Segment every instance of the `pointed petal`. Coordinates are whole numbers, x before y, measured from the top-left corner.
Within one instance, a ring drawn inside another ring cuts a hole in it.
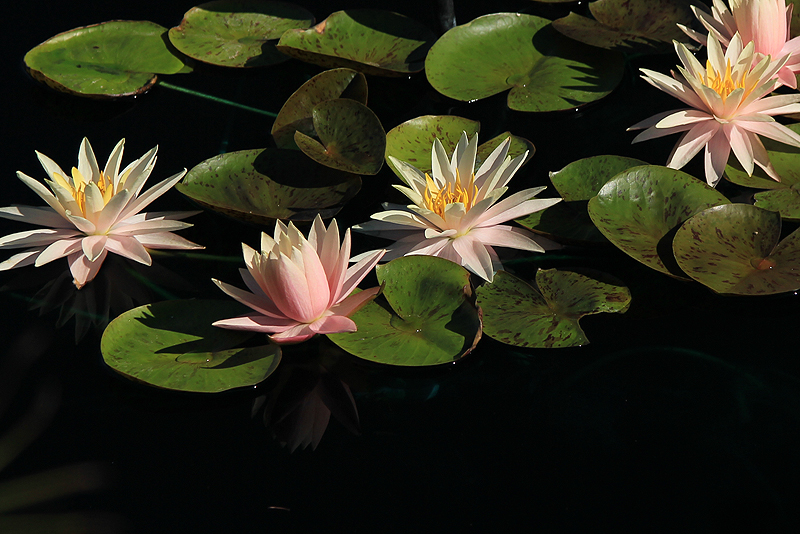
[[[119,236],[108,236],[105,246],[106,250],[148,266],[152,264],[152,260],[149,254],[142,244],[135,237]]]
[[[91,235],[83,238],[82,241],[82,249],[84,254],[90,262],[95,262],[104,251],[106,243],[108,240],[108,236],[104,235]]]
[[[33,264],[41,251],[40,247],[35,249],[31,249],[14,255],[0,263],[0,271],[4,271]]]
[[[234,318],[218,320],[211,325],[223,328],[237,330],[247,330],[265,333],[277,333],[284,332],[297,326],[298,322],[285,318],[274,318],[254,313]]]
[[[330,334],[346,332],[356,332],[357,328],[356,323],[351,319],[342,315],[331,315],[319,319],[309,325],[309,329],[313,332],[319,334]]]
[[[216,279],[211,280],[224,292],[229,296],[263,315],[276,319],[282,319],[291,323],[295,323],[296,321],[286,318],[269,298],[265,295],[258,295],[245,291]]]
[[[469,235],[452,240],[452,246],[455,251],[461,258],[461,265],[491,283],[494,274],[491,259],[483,243]]]
[[[142,195],[137,198],[131,200],[127,207],[120,213],[119,218],[124,219],[141,211],[175,185],[185,175],[186,169],[153,186]]]
[[[105,250],[94,262],[90,262],[82,252],[76,252],[68,256],[68,261],[70,265],[70,270],[73,276],[76,287],[80,289],[87,283],[94,279],[98,272],[107,254]]]
[[[46,226],[56,228],[75,228],[69,221],[49,207],[22,206],[16,205],[0,208],[0,218],[19,221],[40,226]]]
[[[374,287],[366,290],[351,294],[330,309],[330,310],[334,315],[349,316],[355,312],[377,296],[381,289],[380,287]]]
[[[339,294],[336,297],[334,304],[338,304],[342,302],[374,267],[379,262],[386,252],[386,250],[377,250],[367,255],[355,264],[349,267],[346,272],[344,281]]]
[[[79,252],[82,254],[82,236],[81,238],[65,239],[54,242],[42,251],[40,255],[36,258],[36,266],[40,266],[62,257],[70,255]]]
[[[195,250],[204,249],[205,247],[197,244],[175,234],[168,232],[158,233],[138,235],[136,238],[144,247],[155,249],[190,250]]]
[[[488,228],[476,228],[471,231],[469,235],[486,245],[497,246],[501,246],[515,249],[539,252],[543,252],[546,250],[534,240],[534,234],[523,229],[505,225],[498,225]]]

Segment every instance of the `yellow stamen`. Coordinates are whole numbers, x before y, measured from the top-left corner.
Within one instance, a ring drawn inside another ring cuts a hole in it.
[[[732,77],[732,70],[730,60],[727,60],[726,66],[724,74],[718,72],[714,69],[709,60],[706,61],[706,73],[704,83],[707,87],[711,88],[721,96],[723,103],[730,94],[737,89],[741,88],[745,89],[744,99],[755,87],[755,85],[749,89],[746,89],[747,71],[743,72],[741,79],[735,81]]]
[[[86,217],[86,197],[85,190],[89,182],[86,180],[77,168],[72,167],[72,179],[71,183],[58,173],[53,174],[54,181],[59,185],[69,191],[79,208],[83,217]],[[98,180],[95,183],[102,195],[103,203],[105,206],[111,199],[115,193],[112,180],[104,175],[101,170]]]
[[[466,187],[462,186],[461,181],[457,171],[455,182],[449,182],[440,188],[436,184],[427,173],[426,176],[426,187],[423,197],[424,203],[426,208],[443,217],[447,205],[454,203],[463,203],[466,212],[474,206],[478,192],[478,188],[474,184],[474,173],[471,177],[469,183]]]

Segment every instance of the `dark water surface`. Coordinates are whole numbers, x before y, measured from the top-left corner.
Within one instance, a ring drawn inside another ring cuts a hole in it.
[[[55,262],[50,270],[29,268],[0,273],[1,296],[0,402],[18,387],[0,423],[4,435],[34,402],[42,383],[61,398],[51,423],[0,476],[0,482],[60,466],[89,462],[106,480],[102,488],[25,509],[32,513],[89,512],[129,533],[295,532],[543,532],[670,531],[675,532],[796,531],[798,516],[800,388],[797,346],[800,297],[792,294],[755,299],[718,297],[700,285],[678,282],[644,267],[615,249],[568,249],[511,263],[519,275],[530,278],[538,267],[591,267],[620,277],[631,289],[634,302],[628,314],[590,316],[581,321],[592,344],[564,350],[515,350],[485,337],[471,355],[454,365],[422,371],[376,367],[336,352],[326,338],[309,344],[306,352],[285,358],[278,372],[256,388],[207,396],[158,390],[120,377],[103,364],[99,349],[100,330],[92,329],[76,345],[74,318],[58,329],[58,308],[42,315],[28,309],[37,290],[68,269],[65,261]],[[160,152],[152,183],[221,152],[269,146],[269,118],[158,87],[143,96],[120,103],[98,102],[59,95],[31,81],[21,61],[25,51],[63,30],[113,19],[148,19],[169,28],[177,24],[192,2],[31,2],[18,3],[4,20],[3,88],[2,203],[40,204],[38,198],[14,177],[17,170],[43,178],[34,150],[42,151],[66,168],[75,163],[80,139],[88,137],[102,163],[119,138],[126,137],[125,164],[158,143]],[[407,79],[369,78],[370,104],[387,129],[422,114],[454,114],[481,120],[483,140],[507,130],[530,139],[538,149],[533,161],[512,180],[512,190],[548,184],[547,173],[579,158],[601,154],[629,155],[662,165],[675,138],[632,147],[624,128],[656,112],[680,106],[639,80],[633,71],[641,65],[665,72],[678,58],[667,56],[633,60],[619,89],[606,99],[577,112],[534,115],[508,111],[502,95],[472,105],[449,100],[431,89],[422,73]],[[145,269],[153,300],[175,297],[223,298],[209,277],[237,283],[241,241],[257,244],[259,229],[207,212],[190,219],[196,226],[180,234],[207,246],[206,255],[230,260],[156,257],[167,276]],[[360,436],[333,417],[318,448],[288,452],[262,423],[263,407],[251,418],[254,399],[282,390],[280,405],[305,394],[317,380],[320,361],[330,370],[324,382],[341,394],[340,380],[350,385],[358,409]],[[265,70],[237,72],[205,67],[191,74],[167,77],[168,82],[272,112],[319,67],[292,61]],[[363,222],[385,199],[398,201],[393,174],[385,167],[377,177],[365,177],[362,192],[338,217],[342,226]],[[390,2],[384,5],[436,28],[435,2]],[[531,3],[519,0],[456,8],[459,23],[491,11],[530,9]],[[153,209],[193,209],[189,202],[173,190],[159,200]],[[320,21],[334,10],[368,2],[306,3]],[[130,277],[108,283],[128,296],[137,292]],[[353,249],[363,251],[383,243],[356,235]],[[2,236],[24,227],[0,220]],[[566,13],[564,6],[543,8],[551,17]],[[18,379],[10,369],[33,361]],[[703,176],[695,161],[686,171]]]

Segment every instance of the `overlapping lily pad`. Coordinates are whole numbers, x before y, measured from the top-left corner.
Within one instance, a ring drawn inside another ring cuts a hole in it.
[[[264,0],[219,0],[195,6],[186,13],[180,25],[169,30],[169,39],[176,48],[188,56],[207,63],[229,67],[255,67],[272,65],[288,60],[287,56],[276,49],[274,45],[285,31],[296,28],[307,28],[314,23],[314,16],[304,8],[290,3]]]
[[[589,10],[594,18],[588,18],[572,12],[566,17],[553,21],[553,27],[561,33],[575,40],[594,46],[604,48],[626,48],[647,46],[665,52],[672,51],[671,41],[676,40],[686,40],[686,35],[677,27],[678,23],[691,27],[696,18],[690,8],[690,0],[599,0],[588,3]]]
[[[498,13],[483,16],[448,31],[433,45],[426,61],[426,72],[430,83],[439,92],[456,100],[468,101],[485,98],[510,89],[507,101],[509,108],[520,111],[552,111],[570,109],[598,100],[612,91],[621,80],[623,69],[622,55],[617,52],[592,47],[568,38],[555,31],[547,19],[519,13]]]
[[[532,348],[559,348],[579,346],[589,342],[579,324],[579,319],[586,315],[600,313],[624,313],[630,305],[631,296],[627,287],[615,280],[602,281],[576,272],[540,269],[536,274],[536,287],[505,271],[499,271],[491,284],[485,284],[477,289],[477,303],[483,313],[483,326],[485,334],[499,341],[516,346]]]
[[[444,116],[427,115],[415,118],[398,125],[387,133],[386,160],[397,176],[401,176],[387,157],[392,156],[413,165],[424,172],[431,173],[433,140],[438,138],[448,154],[452,153],[463,131],[470,138],[480,131],[480,122],[452,115]],[[513,158],[528,151],[527,163],[536,151],[534,145],[527,139],[505,132],[479,145],[476,157],[476,169],[508,136],[512,138],[508,154]]]
[[[771,179],[761,168],[756,166],[752,176],[748,176],[733,156],[725,170],[725,177],[732,182],[742,186],[768,190],[755,194],[755,205],[762,208],[773,211],[778,211],[785,220],[800,221],[800,148],[784,144],[764,137],[763,142],[773,166],[780,177],[780,182]],[[800,133],[800,123],[786,125],[796,133]]]
[[[284,33],[277,46],[278,50],[297,59],[326,67],[348,67],[367,74],[383,76],[402,76],[422,70],[427,52],[435,40],[435,35],[428,29],[414,20],[393,12],[371,9],[353,9],[333,13],[315,26],[306,30],[291,30]]]
[[[280,348],[274,344],[245,348],[234,348],[253,335],[249,332],[226,330],[212,326],[213,321],[241,314],[246,308],[234,301],[198,300],[180,300],[163,302],[139,307],[124,313],[111,322],[104,332],[101,342],[101,349],[105,362],[116,371],[132,379],[163,388],[184,391],[211,393],[257,384],[274,372],[281,358]]]
[[[25,56],[24,61],[29,72],[37,80],[60,91],[82,96],[98,98],[111,98],[135,95],[146,91],[157,81],[157,74],[172,74],[188,70],[182,61],[169,50],[163,38],[166,28],[148,21],[112,21],[94,25],[77,28],[57,35],[31,49]]]
[[[378,279],[384,286],[383,296],[371,302],[351,316],[358,326],[358,332],[328,335],[331,340],[345,350],[364,360],[399,366],[426,366],[453,362],[471,351],[481,336],[481,322],[477,310],[468,299],[471,293],[469,273],[459,265],[437,257],[423,256],[406,256],[394,260],[375,269]]]
[[[598,230],[588,215],[587,206],[590,199],[595,196],[605,183],[616,175],[630,168],[647,164],[643,161],[620,156],[604,155],[578,160],[569,164],[561,170],[550,173],[550,179],[563,201],[546,209],[516,220],[520,224],[538,233],[556,237],[559,241],[586,244],[596,244],[607,243],[607,239]]]
[[[632,168],[618,175],[604,185],[596,196],[589,201],[588,208],[590,217],[602,234],[623,251],[635,259],[654,269],[677,278],[686,278],[672,256],[671,237],[678,226],[693,215],[707,208],[729,203],[723,195],[699,180],[681,171],[665,167],[647,165]]]
[[[313,110],[319,104],[328,100],[339,98],[348,98],[367,105],[367,84],[365,76],[359,72],[346,68],[339,68],[325,71],[315,76],[302,85],[298,90],[294,92],[284,104],[273,124],[271,133],[278,147],[283,148],[297,148],[294,139],[294,131],[300,131],[309,136],[316,136],[313,121]]]
[[[674,252],[679,265],[690,277],[720,293],[743,295],[764,295],[800,290],[800,231],[795,231],[778,244],[781,231],[781,216],[775,212],[744,204],[730,204],[706,209],[686,221],[676,234],[673,243]]]
[[[270,149],[256,149],[228,153],[213,157],[195,166],[175,188],[203,206],[243,220],[269,225],[276,219],[288,219],[298,221],[311,221],[318,213],[324,218],[331,218],[360,190],[361,178],[319,165],[300,152],[292,150]]]
[[[322,165],[342,171],[356,174],[371,175],[377,174],[382,166],[386,143],[386,135],[378,117],[367,107],[359,102],[345,98],[325,100],[315,106],[312,113],[313,128],[316,133],[318,140],[298,130],[294,134],[294,141],[305,154]]]

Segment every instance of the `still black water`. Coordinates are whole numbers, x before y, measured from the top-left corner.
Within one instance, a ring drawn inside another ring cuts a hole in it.
[[[129,381],[104,366],[99,349],[100,330],[90,329],[76,345],[74,318],[58,329],[59,307],[41,316],[30,308],[37,290],[63,272],[58,267],[29,280],[27,269],[1,273],[0,400],[12,399],[0,422],[0,435],[12,428],[43,391],[60,400],[47,428],[0,475],[0,482],[67,465],[84,464],[81,477],[99,473],[103,483],[84,492],[18,511],[34,514],[84,513],[96,532],[177,533],[258,532],[489,532],[526,530],[547,532],[666,531],[678,532],[796,531],[798,516],[800,389],[797,343],[800,297],[791,294],[757,299],[719,297],[697,284],[681,283],[641,266],[615,249],[570,249],[513,265],[520,275],[531,278],[537,267],[592,267],[615,275],[630,287],[634,301],[628,314],[590,316],[581,321],[592,344],[565,350],[515,350],[485,337],[471,355],[454,365],[421,371],[375,367],[331,351],[325,339],[308,351],[322,351],[333,382],[345,381],[353,392],[360,422],[359,436],[333,417],[317,449],[287,451],[262,423],[263,407],[251,418],[254,400],[282,388],[285,403],[317,381],[317,354],[299,355],[257,388],[207,396],[163,391]],[[15,5],[3,19],[1,204],[40,202],[14,177],[17,169],[41,179],[36,149],[65,166],[74,164],[80,139],[87,136],[102,162],[119,139],[126,137],[126,162],[159,144],[154,182],[221,152],[269,146],[271,122],[263,116],[161,88],[121,103],[96,102],[60,95],[38,85],[26,75],[21,59],[27,50],[63,30],[113,19],[150,20],[170,28],[178,23],[192,2],[76,2],[34,0]],[[678,106],[635,77],[639,65],[666,72],[676,57],[633,59],[621,86],[606,99],[577,112],[534,115],[508,111],[502,95],[471,105],[439,96],[420,73],[408,79],[369,78],[370,104],[387,129],[422,114],[453,114],[480,120],[485,140],[508,129],[538,146],[533,161],[511,182],[514,189],[548,184],[547,172],[593,154],[620,154],[663,164],[674,138],[632,148],[625,128],[654,112]],[[260,230],[207,212],[192,218],[195,227],[181,234],[206,246],[210,259],[156,259],[170,275],[152,280],[150,298],[179,297],[223,298],[208,278],[236,281],[241,241],[256,244]],[[171,83],[274,112],[297,87],[322,69],[295,61],[263,70],[239,72],[210,68],[168,78]],[[337,217],[344,226],[362,222],[385,200],[395,199],[394,176],[385,168],[378,176],[365,178],[362,193]],[[434,2],[395,2],[381,6],[412,16],[438,32]],[[459,23],[491,11],[531,10],[530,1],[455,6]],[[369,2],[305,3],[320,21],[337,8],[369,6]],[[193,209],[189,202],[173,190],[152,209]],[[552,18],[566,13],[571,5],[541,8]],[[22,228],[0,220],[2,235]],[[357,237],[354,247],[372,248],[375,244]],[[125,280],[122,293],[140,292]],[[701,177],[698,165],[686,169]]]

